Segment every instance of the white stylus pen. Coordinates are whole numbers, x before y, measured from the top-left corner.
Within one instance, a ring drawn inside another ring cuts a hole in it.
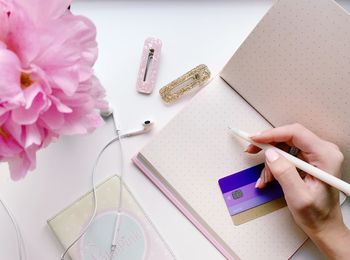
[[[350,184],[324,171],[302,160],[301,160],[294,156],[288,153],[269,144],[263,144],[255,142],[251,139],[249,134],[245,132],[235,128],[229,127],[230,130],[237,136],[262,149],[265,150],[272,148],[278,151],[282,155],[296,167],[305,172],[326,183],[336,188],[344,193],[348,196],[350,195]]]

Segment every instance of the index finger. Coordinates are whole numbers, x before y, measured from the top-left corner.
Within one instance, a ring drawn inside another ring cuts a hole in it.
[[[299,124],[290,124],[292,125],[287,125],[280,127],[275,128],[264,131],[256,135],[252,135],[251,139],[256,142],[261,143],[284,142],[291,146],[294,146],[303,151],[303,152],[314,153],[318,151],[322,141],[318,136],[303,126]]]

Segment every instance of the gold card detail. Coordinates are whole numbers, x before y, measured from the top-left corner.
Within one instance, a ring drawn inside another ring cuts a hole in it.
[[[281,199],[274,200],[264,204],[258,206],[240,213],[233,216],[232,217],[233,223],[236,225],[240,225],[260,217],[266,215],[286,206],[286,202],[284,198],[279,198]]]

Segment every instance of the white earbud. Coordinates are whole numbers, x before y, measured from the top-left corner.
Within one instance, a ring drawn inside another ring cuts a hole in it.
[[[143,128],[139,130],[130,131],[124,134],[123,133],[118,137],[121,138],[126,138],[143,134],[148,132],[152,130],[155,123],[150,120],[147,120],[143,122]],[[100,111],[100,115],[105,118],[107,118],[114,115],[115,110],[111,104],[109,104],[109,106],[106,110],[102,111]],[[115,124],[115,129],[119,129],[117,125],[116,126],[116,122],[115,118],[113,118],[114,126]]]
[[[113,107],[109,104],[108,106],[109,107],[104,110],[100,110],[100,115],[105,118],[106,118],[112,115],[114,111]]]
[[[154,125],[154,121],[153,123],[151,120],[147,120],[143,122],[143,129],[131,131],[121,135],[120,138],[125,138],[134,136],[143,134],[148,132],[152,130]]]

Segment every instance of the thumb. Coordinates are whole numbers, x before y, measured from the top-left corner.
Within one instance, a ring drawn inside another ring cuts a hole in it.
[[[282,188],[286,197],[295,196],[302,196],[307,190],[306,184],[302,179],[296,169],[294,165],[291,163],[276,150],[274,149],[269,149],[265,151],[266,163],[272,174],[277,181],[278,181]]]

